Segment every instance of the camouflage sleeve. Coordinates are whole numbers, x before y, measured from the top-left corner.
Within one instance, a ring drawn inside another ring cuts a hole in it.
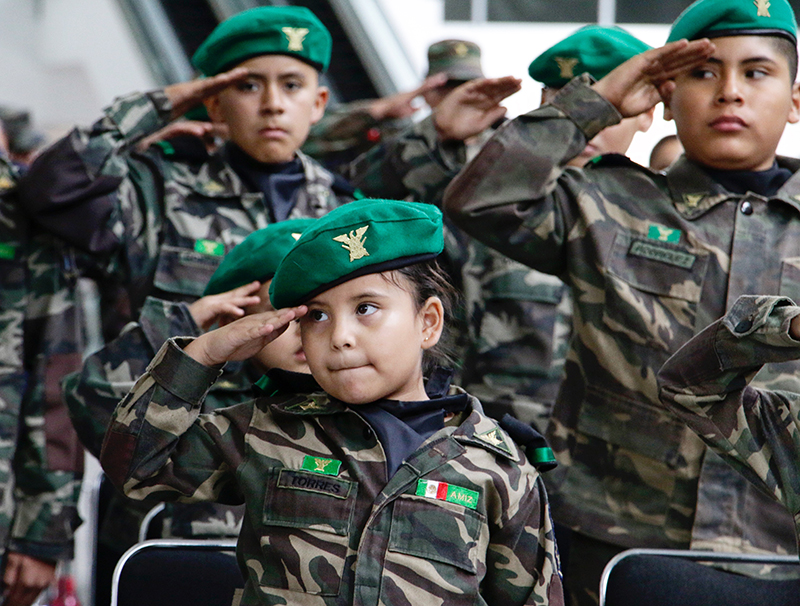
[[[411,199],[441,205],[442,194],[445,188],[464,164],[466,151],[463,142],[439,142],[432,118],[428,117],[391,139],[371,149],[351,163],[345,173],[350,182],[369,196],[397,199]]]
[[[236,505],[242,501],[233,482],[230,462],[242,456],[245,430],[249,421],[247,404],[241,406],[244,429],[228,417],[211,413],[200,415],[202,402],[222,370],[203,366],[181,351],[186,339],[176,338],[165,343],[147,369],[115,411],[101,451],[100,462],[112,483],[127,496],[136,499],[150,497],[170,501],[178,500],[183,502],[212,501]]]
[[[588,86],[589,81],[581,77],[573,80],[560,91],[550,104],[506,122],[450,184],[444,195],[444,209],[458,226],[479,240],[512,258],[547,273],[557,273],[553,263],[560,255],[569,227],[569,215],[565,209],[579,198],[583,172],[563,167],[585,147],[586,142],[606,127],[618,123],[621,117],[615,108]]]
[[[747,385],[763,365],[800,359],[800,343],[789,335],[790,322],[800,311],[789,299],[769,296],[744,296],[739,298],[726,316],[712,324],[688,342],[667,361],[659,372],[659,392],[662,402],[729,463],[765,491],[783,502],[793,515],[800,511],[800,393],[760,390]]]
[[[487,604],[510,605],[514,604],[563,606],[563,590],[560,575],[560,567],[548,500],[541,475],[526,476],[534,481],[522,491],[520,499],[503,508],[501,519],[496,521],[499,529],[493,533],[487,550],[486,573],[481,594]]]
[[[155,91],[147,94],[137,93],[118,99],[104,112],[104,116],[89,128],[77,128],[42,153],[36,160],[20,183],[19,190],[24,212],[45,229],[84,251],[101,254],[111,253],[119,243],[120,234],[114,230],[113,215],[119,205],[131,204],[131,200],[146,193],[146,188],[140,187],[136,190],[123,184],[131,177],[147,181],[147,166],[130,165],[128,152],[133,143],[165,126],[169,120],[171,105],[162,91]],[[128,225],[131,230],[137,225]]]
[[[80,522],[77,511],[77,505],[83,469],[83,452],[70,422],[60,389],[60,380],[66,374],[79,368],[85,342],[77,290],[77,276],[74,272],[69,248],[47,235],[38,234],[29,240],[27,260],[29,298],[26,305],[24,331],[25,366],[29,376],[29,383],[22,400],[17,447],[13,464],[15,479],[14,499],[16,508],[11,534],[10,549],[43,559],[56,559],[70,555],[73,532]]]
[[[72,374],[64,380],[63,389],[72,422],[82,443],[93,456],[99,457],[105,433],[117,404],[128,394],[137,379],[145,373],[147,366],[161,346],[172,336],[198,336],[200,331],[194,322],[185,303],[169,302],[148,296],[142,309],[138,323],[130,323],[119,336],[107,345],[86,359],[80,372]]]

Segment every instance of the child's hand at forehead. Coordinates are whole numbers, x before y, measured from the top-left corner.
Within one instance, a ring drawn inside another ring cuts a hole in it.
[[[675,85],[673,80],[677,75],[702,65],[714,52],[715,46],[708,38],[693,41],[681,40],[645,52],[630,59],[593,85],[594,90],[614,105],[623,117],[636,116],[650,109],[671,93]]]
[[[292,321],[305,315],[307,307],[302,305],[297,307],[265,312],[244,317],[225,326],[202,335],[187,345],[184,351],[195,360],[207,366],[215,366],[230,361],[239,361],[249,359],[282,334]]]
[[[203,330],[207,330],[216,323],[224,324],[245,316],[245,308],[260,303],[261,299],[258,295],[260,283],[255,281],[251,283],[220,294],[205,296],[189,305],[189,310],[197,326]]]

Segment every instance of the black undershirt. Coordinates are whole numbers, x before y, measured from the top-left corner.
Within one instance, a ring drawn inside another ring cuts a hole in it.
[[[793,173],[788,169],[779,167],[776,161],[772,167],[764,171],[753,171],[719,170],[703,166],[703,170],[715,181],[721,185],[729,192],[739,194],[744,194],[752,192],[768,198],[774,196]]]

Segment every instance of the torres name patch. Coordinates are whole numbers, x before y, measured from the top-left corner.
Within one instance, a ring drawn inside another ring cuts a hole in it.
[[[478,504],[479,492],[465,488],[438,481],[419,479],[415,495],[431,499],[442,500],[452,503],[458,504],[471,509],[476,509]]]
[[[337,498],[344,499],[348,497],[351,486],[351,482],[331,477],[321,477],[320,475],[304,471],[284,469],[281,469],[277,484],[279,488],[285,488],[312,492],[324,494]]]

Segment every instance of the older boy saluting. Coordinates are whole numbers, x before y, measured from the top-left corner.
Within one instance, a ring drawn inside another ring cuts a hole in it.
[[[800,289],[794,262],[800,255],[800,162],[775,156],[785,124],[800,119],[800,93],[796,84],[796,21],[786,1],[699,0],[675,20],[668,45],[633,58],[593,85],[583,77],[572,81],[547,106],[513,120],[494,137],[448,189],[444,204],[459,225],[491,246],[534,268],[562,276],[573,290],[575,335],[566,363],[566,377],[554,410],[548,437],[562,464],[551,482],[554,518],[576,530],[570,558],[577,569],[565,572],[566,588],[583,603],[596,590],[602,564],[616,551],[631,546],[710,547],[715,540],[725,549],[793,550],[790,519],[743,482],[729,481],[727,470],[680,421],[665,413],[659,406],[655,373],[674,350],[726,311],[741,293],[791,294]],[[583,170],[564,167],[600,129],[646,111],[663,98],[686,153],[666,174],[656,174],[619,156],[603,157]],[[796,365],[765,369],[761,383],[797,384]]]

